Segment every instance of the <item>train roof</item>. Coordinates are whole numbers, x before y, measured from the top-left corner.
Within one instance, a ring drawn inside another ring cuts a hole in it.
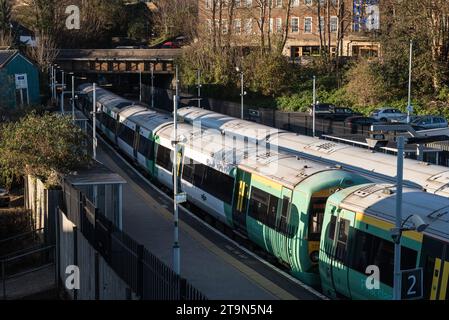
[[[97,102],[108,108],[109,110],[117,112],[124,108],[135,104],[130,100],[126,99],[107,90],[98,86],[96,89],[96,96]],[[80,91],[87,95],[91,100],[93,93],[93,84],[83,84],[78,87]]]
[[[396,175],[396,156],[380,153],[374,153],[369,150],[339,143],[322,140],[273,128],[252,122],[238,119],[195,107],[187,107],[179,110],[179,114],[187,122],[201,121],[202,126],[217,129],[238,136],[260,141],[264,140],[274,145],[278,145],[280,151],[291,152],[302,157],[324,163],[331,166],[338,165],[348,170],[386,182],[393,182]],[[445,167],[423,163],[409,159],[404,159],[404,181],[407,186],[421,188],[431,193],[449,197],[449,169]]]
[[[319,163],[304,159],[298,158],[290,154],[281,153],[258,146],[253,143],[246,143],[241,140],[236,140],[222,135],[215,130],[197,130],[189,124],[182,123],[178,125],[178,135],[184,135],[187,139],[186,145],[192,150],[205,155],[209,159],[207,164],[219,170],[229,172],[232,168],[237,166],[246,171],[269,179],[291,189],[293,189],[305,179],[317,173],[333,169]],[[166,139],[172,139],[173,135],[173,125],[171,124],[164,127],[156,133]]]
[[[340,208],[346,209],[358,213],[363,213],[390,222],[394,224],[396,215],[396,198],[397,194],[395,186],[390,184],[370,184],[351,188],[341,191],[338,196],[342,196],[342,201],[338,204]],[[411,215],[419,215],[429,226],[423,233],[449,240],[449,200],[445,197],[435,195],[412,188],[404,188],[403,192],[402,211],[403,221]],[[412,226],[410,224],[405,226]]]

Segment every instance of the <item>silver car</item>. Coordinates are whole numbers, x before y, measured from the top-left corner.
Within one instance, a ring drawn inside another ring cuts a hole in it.
[[[423,116],[417,117],[412,120],[410,124],[417,127],[421,129],[429,129],[444,128],[448,127],[448,123],[446,119],[444,117],[438,116],[434,116],[430,115],[428,116]]]
[[[382,109],[377,109],[372,112],[371,117],[375,119],[383,122],[392,121],[399,121],[407,117],[407,113],[403,113],[399,110],[394,108],[380,108]]]

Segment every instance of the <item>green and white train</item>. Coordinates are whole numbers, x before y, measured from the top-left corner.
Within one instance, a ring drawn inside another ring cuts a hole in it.
[[[163,114],[150,110],[146,106],[135,104],[100,88],[97,92],[98,128],[108,139],[163,185],[172,189],[174,172],[183,192],[187,193],[189,201],[238,232],[289,266],[292,275],[310,285],[321,285],[325,294],[330,296],[360,299],[387,299],[391,297],[391,283],[385,279],[391,278],[390,265],[380,263],[382,286],[375,292],[365,289],[361,284],[367,276],[363,269],[364,263],[390,260],[389,250],[393,247],[389,233],[393,219],[395,191],[391,186],[373,183],[363,176],[286,153],[277,152],[264,145],[227,136],[213,129],[200,128],[184,123],[178,124],[178,134],[187,138],[180,154],[178,166],[174,166],[172,161],[173,119]],[[415,267],[425,264],[427,284],[430,270],[433,275],[438,264],[440,274],[437,280],[432,277],[432,288],[436,286],[436,292],[428,292],[430,298],[447,298],[446,290],[449,265],[445,250],[448,237],[446,210],[449,210],[449,199],[417,190],[409,189],[404,194],[405,203],[410,200],[410,208],[406,205],[403,212],[412,209],[432,225],[423,235],[408,231],[403,239],[405,263],[403,267]],[[88,115],[92,104],[92,86],[84,85],[80,88],[84,95],[80,106]],[[378,251],[376,258],[355,262],[354,257],[363,257],[357,253],[362,242],[367,255]],[[440,257],[436,254],[430,258],[427,243],[441,243]],[[381,238],[383,246],[369,251],[369,244],[378,243]],[[356,200],[365,194],[366,200]],[[357,230],[363,231],[363,240]]]

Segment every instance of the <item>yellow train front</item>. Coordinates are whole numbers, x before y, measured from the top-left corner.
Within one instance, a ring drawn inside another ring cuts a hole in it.
[[[377,184],[370,184],[347,188],[332,195],[327,202],[320,244],[319,268],[323,293],[332,298],[363,299],[392,299],[393,292],[394,248],[391,232],[395,222],[396,189],[393,185]],[[423,269],[422,285],[423,299],[438,300],[448,300],[449,258],[449,199],[434,195],[415,189],[404,189],[403,198],[403,220],[405,228],[413,229],[414,225],[410,217],[417,216],[428,226],[423,232],[405,231],[402,236],[401,270]],[[402,284],[403,298],[412,297],[421,298],[419,294],[421,283],[418,276],[404,277]]]

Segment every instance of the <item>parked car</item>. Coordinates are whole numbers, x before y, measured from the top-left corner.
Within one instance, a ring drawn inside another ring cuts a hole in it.
[[[401,120],[407,117],[407,114],[400,111],[400,110],[392,108],[380,108],[382,109],[377,109],[372,112],[371,117],[377,120],[384,122],[395,120]]]
[[[448,123],[446,119],[444,118],[445,117],[428,115],[428,116],[415,117],[410,123],[416,129],[420,130],[425,129],[446,128],[448,127]]]
[[[362,115],[356,112],[349,108],[335,106],[332,104],[322,103],[315,106],[315,113],[317,117],[327,119],[333,120],[342,121],[350,117]],[[309,114],[313,114],[313,105],[309,109]]]
[[[5,189],[0,187],[0,208],[3,207],[8,207],[9,205],[10,199],[8,191]]]
[[[176,49],[180,48],[180,46],[174,42],[170,41],[169,41],[162,44],[161,48],[166,49]]]

